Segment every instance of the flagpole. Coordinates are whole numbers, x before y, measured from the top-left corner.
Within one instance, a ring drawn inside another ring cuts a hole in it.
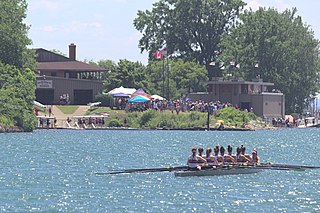
[[[167,99],[169,100],[170,99],[169,96],[169,89],[170,91],[169,86],[169,76],[170,78],[169,73],[169,68],[170,70],[169,65],[169,58],[167,54],[167,60],[166,58],[167,62]]]
[[[164,57],[162,58],[163,60],[163,77],[162,75],[163,79],[163,84],[162,93],[162,97],[165,97],[165,66]]]

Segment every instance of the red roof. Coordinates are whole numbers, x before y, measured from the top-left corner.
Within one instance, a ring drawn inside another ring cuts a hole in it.
[[[81,62],[77,61],[61,61],[59,62],[39,62],[38,65],[38,70],[41,71],[60,71],[58,70],[65,71],[90,71],[101,72],[106,71],[106,70],[97,66]]]

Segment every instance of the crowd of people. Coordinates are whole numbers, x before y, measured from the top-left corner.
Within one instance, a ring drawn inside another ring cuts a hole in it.
[[[228,145],[227,150],[222,146],[215,146],[213,150],[213,155],[212,150],[209,146],[203,155],[204,149],[200,147],[198,149],[195,147],[192,147],[191,151],[193,153],[188,157],[187,164],[190,169],[195,169],[200,170],[204,168],[210,168],[222,165],[233,164],[245,164],[243,163],[249,164],[260,165],[260,158],[257,154],[257,150],[255,148],[252,152],[252,155],[246,154],[246,147],[242,145],[236,148],[236,154],[233,154],[233,149],[231,145]]]
[[[129,111],[130,112],[139,111],[143,111],[148,109],[152,109],[161,111],[165,110],[169,110],[173,112],[175,111],[178,115],[179,112],[188,112],[193,111],[204,112],[208,112],[208,108],[212,114],[218,110],[228,107],[233,107],[237,109],[239,109],[238,105],[233,106],[231,103],[226,102],[214,101],[206,102],[202,100],[193,101],[186,99],[178,99],[176,100],[151,100],[150,102],[142,103],[126,103],[125,110]]]

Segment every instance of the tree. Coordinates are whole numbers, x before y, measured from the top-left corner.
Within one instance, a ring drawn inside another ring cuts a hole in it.
[[[211,61],[216,61],[217,57],[221,52],[219,45],[221,40],[221,36],[225,34],[234,23],[245,3],[240,0],[161,0],[153,4],[153,10],[138,11],[138,16],[134,21],[135,28],[143,34],[139,41],[139,45],[141,52],[148,51],[151,60],[155,52],[161,47],[166,47],[169,54],[175,52],[179,52],[180,56],[187,60],[192,60],[196,59],[200,65],[205,65],[208,72],[209,80],[214,74],[214,68],[217,72],[221,72],[218,62],[216,67],[210,66]]]
[[[25,0],[14,0],[10,1],[0,1],[0,124],[4,127],[8,128],[14,126],[20,127],[25,131],[32,131],[34,128],[36,119],[33,113],[33,102],[35,99],[35,73],[34,73],[36,66],[35,55],[33,51],[28,49],[27,46],[31,44],[31,40],[27,37],[27,32],[29,28],[23,21],[26,15],[27,4]]]
[[[27,35],[29,28],[23,21],[24,18],[26,18],[27,2],[24,0],[12,0],[8,1],[0,1],[0,61],[4,64],[9,64],[15,66],[20,69],[21,68],[30,68],[35,71],[36,65],[34,52],[26,47],[32,44],[31,38],[30,40]]]
[[[188,93],[192,92],[205,91],[206,87],[205,82],[208,80],[207,75],[207,71],[204,66],[199,65],[196,61],[185,61],[181,59],[170,59],[166,62],[158,61],[150,62],[147,69],[148,71],[149,86],[149,90],[154,94],[160,94],[164,95],[167,99],[174,98],[178,98],[182,97]],[[163,78],[163,70],[165,75]],[[163,91],[163,86],[164,88],[165,91]]]
[[[0,64],[0,77],[1,81],[0,90],[0,120],[2,125],[4,120],[6,121],[4,123],[5,127],[17,126],[20,127],[26,131],[32,131],[35,125],[35,117],[33,113],[33,102],[35,99],[35,76],[33,71],[27,68],[22,72],[14,66]],[[2,118],[5,117],[5,119]]]
[[[125,59],[122,59],[124,60],[120,60],[116,65],[113,61],[109,60],[103,60],[98,62],[98,66],[99,66],[107,70],[103,76],[104,84],[107,90],[111,90],[117,87],[124,86],[122,87],[137,88],[146,88],[148,87],[148,83],[146,73],[146,68],[142,63],[138,62],[132,62]]]
[[[286,102],[286,113],[298,112],[302,112],[306,99],[312,95],[318,90],[319,76],[319,68],[316,63],[319,59],[319,41],[315,39],[312,30],[302,22],[302,18],[296,15],[297,9],[287,10],[281,13],[274,9],[268,9],[260,8],[257,12],[246,11],[240,17],[240,21],[235,27],[230,30],[230,34],[225,37],[222,42],[223,52],[219,59],[223,61],[232,61],[236,64],[240,65],[240,69],[232,70],[226,65],[225,74],[230,73],[234,76],[241,76],[248,80],[259,76],[266,81],[275,83],[275,87],[285,94]]]

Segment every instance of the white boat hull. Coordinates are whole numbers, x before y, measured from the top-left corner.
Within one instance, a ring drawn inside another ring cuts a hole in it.
[[[251,174],[260,172],[262,170],[255,168],[217,168],[215,169],[211,169],[196,171],[189,171],[191,170],[185,171],[179,171],[175,172],[175,176],[178,177],[198,176],[208,176],[227,175],[232,175],[247,174]]]

